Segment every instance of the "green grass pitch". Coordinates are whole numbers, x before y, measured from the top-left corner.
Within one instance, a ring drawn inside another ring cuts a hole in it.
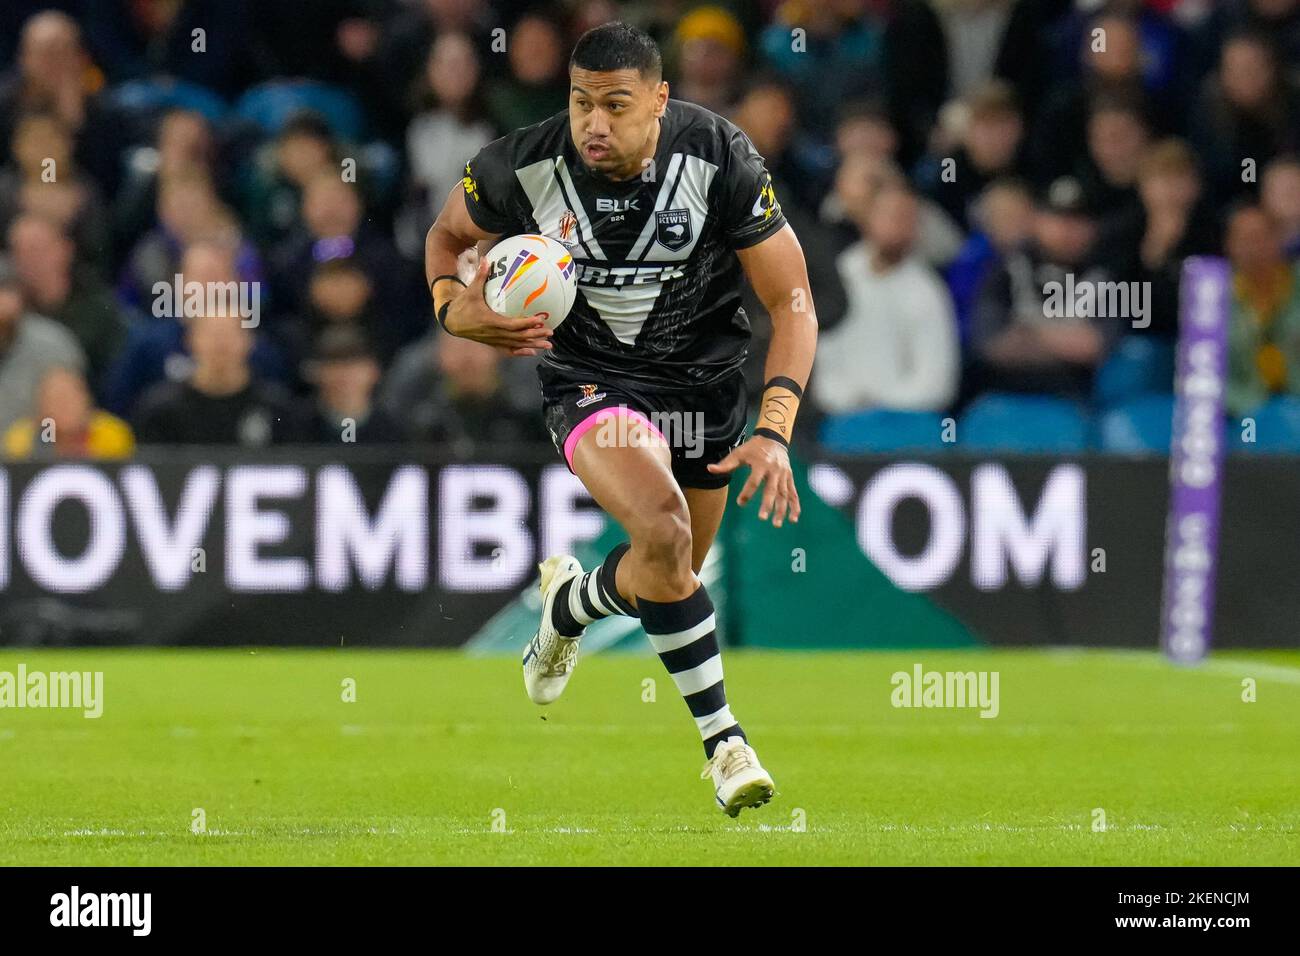
[[[105,713],[97,721],[63,710],[0,710],[0,864],[131,865],[394,864],[1300,864],[1300,653],[1222,654],[1197,670],[1172,667],[1153,654],[1069,650],[875,653],[727,653],[729,700],[778,783],[774,802],[731,821],[714,808],[693,723],[670,681],[652,656],[606,655],[582,660],[564,699],[544,710],[526,701],[517,660],[444,652],[340,650],[182,650],[58,651],[1,648],[0,670],[103,670]],[[1001,714],[986,720],[972,710],[903,709],[890,706],[890,675],[920,661],[926,670],[998,670]],[[1242,678],[1255,679],[1257,701],[1243,702]],[[346,678],[356,680],[356,702],[342,701]],[[196,808],[204,812],[206,832],[191,832]],[[1106,831],[1093,830],[1096,808],[1105,812]],[[645,679],[654,679],[655,701],[646,701]]]

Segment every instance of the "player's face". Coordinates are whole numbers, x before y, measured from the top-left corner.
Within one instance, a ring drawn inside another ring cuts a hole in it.
[[[652,157],[657,139],[658,120],[662,116],[668,97],[668,83],[644,77],[635,69],[596,72],[574,67],[571,71],[570,114],[571,136],[583,162],[588,168],[612,179],[626,179],[641,173],[643,161]]]

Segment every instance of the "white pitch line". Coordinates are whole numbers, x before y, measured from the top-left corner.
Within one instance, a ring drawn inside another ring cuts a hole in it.
[[[1300,685],[1300,668],[1239,659],[1211,659],[1200,666],[1205,669],[1242,677],[1264,677],[1284,683]]]
[[[1161,667],[1177,673],[1195,673],[1241,677],[1265,678],[1287,684],[1300,685],[1300,668],[1247,659],[1211,657],[1199,663],[1186,665],[1174,664],[1156,652],[1136,651],[1107,651],[1105,656],[1127,663]]]

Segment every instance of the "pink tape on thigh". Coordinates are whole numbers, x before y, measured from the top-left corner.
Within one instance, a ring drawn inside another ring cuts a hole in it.
[[[600,409],[585,418],[571,430],[564,443],[564,455],[569,466],[572,471],[572,456],[578,442],[586,432],[608,418],[621,415],[636,423],[643,425],[667,446],[667,440],[660,430],[643,414],[637,410],[620,405],[616,407]]]

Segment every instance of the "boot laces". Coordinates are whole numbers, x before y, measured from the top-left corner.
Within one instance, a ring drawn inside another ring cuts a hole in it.
[[[707,762],[701,773],[701,779],[708,779],[716,767],[724,780],[740,771],[755,766],[750,750],[745,744],[740,743],[724,750],[720,747],[711,760]]]
[[[578,651],[578,640],[557,639],[560,646],[557,654],[547,667],[544,676],[551,677],[563,676],[571,670],[576,662]]]

